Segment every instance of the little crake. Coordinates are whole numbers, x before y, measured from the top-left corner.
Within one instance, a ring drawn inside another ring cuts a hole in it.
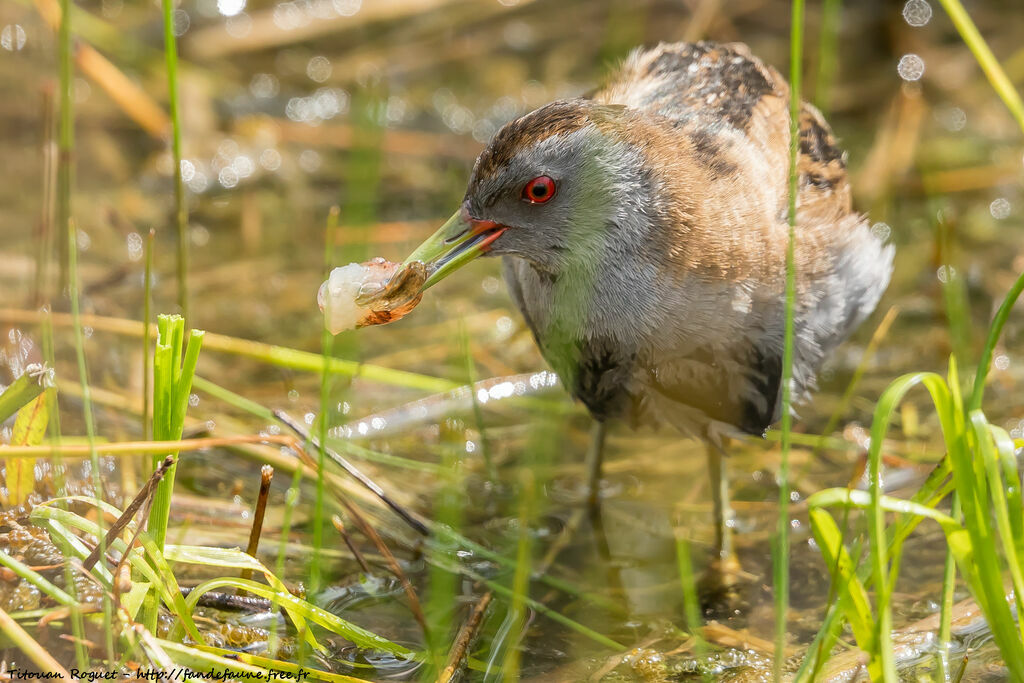
[[[631,424],[667,424],[708,443],[721,559],[731,560],[726,483],[721,456],[724,436],[762,433],[780,417],[790,133],[789,88],[779,73],[752,55],[744,44],[673,43],[634,52],[593,97],[553,102],[504,126],[477,160],[462,205],[452,218],[408,259],[428,264],[428,287],[479,255],[503,256],[506,284],[545,358],[596,420],[591,483],[596,496],[605,423],[616,419]],[[797,298],[795,312],[794,397],[806,395],[824,358],[872,312],[889,281],[893,255],[852,208],[845,159],[827,123],[815,108],[805,103],[800,113],[796,247]]]

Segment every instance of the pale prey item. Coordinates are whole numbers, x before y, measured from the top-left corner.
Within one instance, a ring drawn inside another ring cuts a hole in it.
[[[327,280],[320,287],[317,298],[319,306],[324,315],[325,325],[332,334],[361,327],[384,324],[400,319],[415,307],[422,298],[423,285],[428,275],[427,269],[422,262],[415,261],[402,265],[379,257],[363,263],[353,263],[334,269]]]

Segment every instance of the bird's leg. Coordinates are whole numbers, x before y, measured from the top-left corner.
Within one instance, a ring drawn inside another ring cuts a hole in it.
[[[733,538],[734,515],[730,502],[729,480],[727,468],[727,457],[722,446],[709,441],[706,447],[708,470],[711,488],[715,526],[715,546],[716,556],[709,569],[709,573],[718,575],[717,579],[724,587],[733,584],[740,567],[734,548]]]
[[[598,420],[594,420],[591,430],[591,442],[587,454],[586,463],[588,495],[588,504],[592,509],[596,509],[598,504],[602,464],[606,430],[605,422]]]

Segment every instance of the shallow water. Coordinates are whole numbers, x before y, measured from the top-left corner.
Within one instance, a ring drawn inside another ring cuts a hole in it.
[[[299,2],[242,4],[189,0],[181,4],[182,100],[190,230],[190,325],[215,332],[318,352],[321,344],[316,292],[325,272],[323,237],[329,206],[342,207],[333,266],[377,255],[399,261],[457,206],[474,156],[500,124],[554,98],[582,94],[598,83],[605,66],[635,44],[699,36],[748,42],[769,64],[786,67],[789,8],[775,1],[723,3],[606,2]],[[676,680],[698,671],[753,679],[770,670],[767,654],[727,648],[697,659],[685,635],[675,538],[689,539],[697,572],[706,566],[713,538],[703,448],[667,432],[611,432],[600,518],[582,515],[582,463],[590,420],[546,375],[531,384],[530,374],[489,384],[483,396],[429,396],[421,390],[340,376],[330,383],[330,423],[344,440],[336,446],[408,507],[511,559],[525,547],[531,569],[570,583],[570,593],[533,580],[529,595],[541,605],[645,655],[608,669],[611,649],[535,608],[526,609],[520,623],[501,597],[485,622],[469,677],[496,681],[481,670],[519,648],[521,675],[529,680],[580,680],[608,668],[606,680]],[[899,373],[944,369],[950,351],[974,359],[992,311],[1024,262],[1024,146],[1016,129],[936,3],[926,24],[913,27],[894,4],[866,3],[845,7],[828,117],[849,152],[856,202],[898,246],[894,281],[875,314],[828,363],[813,401],[799,408],[798,431],[816,435],[829,423],[876,327],[894,306],[899,312],[865,371],[826,448],[797,447],[793,459],[791,643],[809,643],[819,625],[828,592],[827,574],[809,536],[802,500],[820,488],[845,485],[857,474],[875,397]],[[156,228],[155,312],[176,311],[170,160],[163,143],[145,133],[81,70],[76,81],[76,217],[86,312],[136,320],[142,316],[142,235]],[[432,289],[415,312],[401,322],[338,337],[334,355],[460,382],[541,372],[545,367],[491,260],[478,262]],[[53,38],[30,4],[0,6],[0,27],[13,27],[0,55],[0,153],[4,161],[0,197],[0,286],[7,307],[34,308],[39,226],[44,216],[43,120],[56,69]],[[710,610],[705,617],[770,642],[773,628],[770,543],[776,520],[778,443],[771,437],[734,445],[731,460],[740,556],[748,578],[735,611]],[[177,518],[194,538],[226,545],[244,545],[259,466],[233,451],[184,455],[178,489],[229,504],[218,510],[180,507]],[[464,576],[446,583],[411,545],[412,536],[394,516],[372,509],[435,623],[457,626],[483,591],[481,577],[510,587],[515,573],[464,547],[437,546],[429,552]],[[338,537],[329,535],[323,605],[397,642],[421,644],[421,635],[379,557],[366,580]],[[164,92],[158,13],[153,6],[106,0],[79,5],[97,21],[81,24],[83,37],[159,100]],[[138,438],[141,348],[135,340],[97,329],[87,337],[91,381],[98,391],[98,433],[112,439]],[[320,377],[207,350],[200,360],[199,374],[262,404],[311,418],[320,407]],[[889,484],[898,496],[916,488],[940,453],[937,427],[923,395],[912,394],[891,434]],[[897,628],[936,610],[945,550],[937,530],[923,527],[908,547],[897,592]],[[985,412],[1017,436],[1024,430],[1022,316],[1014,317],[997,355]],[[1024,80],[1024,10],[1015,3],[972,4],[976,22],[1018,85]],[[198,390],[189,415],[214,434],[250,433],[267,427]],[[999,679],[998,654],[983,636],[970,641],[969,680]],[[288,579],[307,578],[308,525],[292,534]],[[76,381],[70,334],[57,327],[58,375],[68,385]],[[80,402],[70,388],[63,398],[62,430],[81,435]],[[267,538],[276,538],[287,475],[275,480]],[[407,663],[372,660],[378,678],[415,679]],[[815,85],[818,17],[811,8],[807,87]],[[35,328],[17,324],[10,348],[41,344]],[[107,475],[134,491],[136,471],[120,462]],[[328,665],[339,671],[369,655],[341,649]],[[952,332],[946,311],[959,295],[970,309]],[[306,487],[297,522],[308,521],[312,487]],[[371,450],[372,461],[345,449],[348,442]],[[900,60],[918,54],[925,75],[910,82],[918,63]],[[913,0],[912,22],[921,23],[923,0]],[[949,256],[940,256],[939,234],[948,235]]]

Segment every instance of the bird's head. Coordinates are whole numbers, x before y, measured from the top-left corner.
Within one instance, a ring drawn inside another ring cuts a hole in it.
[[[423,288],[431,286],[480,255],[515,255],[531,263],[537,270],[556,275],[571,264],[597,264],[611,247],[609,229],[617,233],[637,233],[651,188],[639,151],[623,139],[621,132],[628,125],[627,109],[580,99],[554,102],[510,123],[500,130],[477,160],[463,202],[453,216],[406,260],[427,263],[430,276]]]

